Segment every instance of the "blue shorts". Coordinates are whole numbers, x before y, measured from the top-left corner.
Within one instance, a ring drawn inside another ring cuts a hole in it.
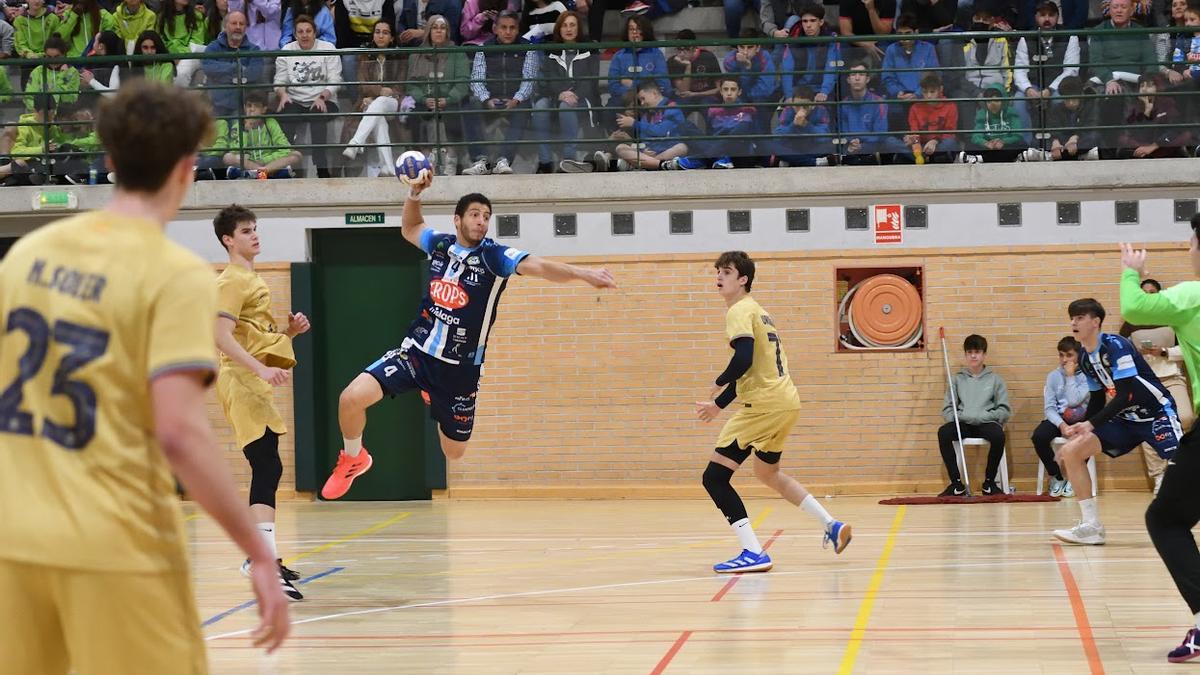
[[[1127,453],[1144,443],[1150,445],[1163,459],[1169,459],[1178,447],[1183,434],[1178,418],[1173,410],[1166,410],[1152,421],[1137,422],[1115,417],[1094,430],[1093,433],[1100,439],[1103,452],[1111,457],[1118,457]]]
[[[430,417],[437,422],[442,433],[452,440],[465,442],[472,436],[480,371],[476,366],[450,364],[428,355],[415,347],[403,347],[389,351],[364,370],[377,380],[386,394],[392,397],[413,390],[420,390],[430,408]]]

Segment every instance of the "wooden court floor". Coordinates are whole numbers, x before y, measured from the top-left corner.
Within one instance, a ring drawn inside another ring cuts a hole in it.
[[[824,502],[834,515],[853,524],[855,540],[840,557],[822,548],[820,533],[803,513],[780,500],[753,500],[746,505],[776,564],[772,572],[736,577],[712,575],[710,566],[737,553],[734,537],[715,508],[704,501],[453,501],[390,503],[282,503],[278,528],[281,553],[304,578],[305,601],[293,604],[294,635],[278,654],[265,658],[243,635],[255,621],[247,581],[238,574],[239,557],[209,518],[188,518],[198,600],[213,673],[430,673],[618,673],[627,674],[862,673],[1176,673],[1200,668],[1166,663],[1165,653],[1182,639],[1191,617],[1149,542],[1141,520],[1149,494],[1113,493],[1101,496],[1101,514],[1109,533],[1106,547],[1055,546],[1048,532],[1074,523],[1079,511],[1073,502],[885,507],[872,498],[835,498]]]

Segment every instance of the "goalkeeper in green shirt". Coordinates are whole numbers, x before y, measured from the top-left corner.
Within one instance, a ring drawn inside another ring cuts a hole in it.
[[[1182,644],[1168,654],[1168,661],[1179,663],[1200,657],[1200,553],[1191,530],[1200,522],[1200,435],[1194,430],[1185,435],[1169,462],[1159,491],[1145,513],[1146,526],[1153,543],[1195,619]],[[1200,402],[1200,280],[1187,281],[1155,294],[1146,294],[1140,286],[1145,274],[1146,252],[1122,243],[1121,248],[1123,268],[1120,286],[1121,315],[1125,320],[1141,325],[1167,325],[1175,331],[1188,370],[1193,403]],[[1200,214],[1193,217],[1189,253],[1194,275],[1200,279]]]

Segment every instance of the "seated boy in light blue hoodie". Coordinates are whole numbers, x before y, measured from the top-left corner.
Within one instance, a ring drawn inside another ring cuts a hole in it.
[[[1039,458],[1051,478],[1050,495],[1072,497],[1074,492],[1070,482],[1065,480],[1061,468],[1055,460],[1052,443],[1055,438],[1066,436],[1066,430],[1069,425],[1085,420],[1089,391],[1085,374],[1078,368],[1080,346],[1073,336],[1066,336],[1060,340],[1057,349],[1060,366],[1048,374],[1043,394],[1045,418],[1032,433],[1032,443]]]

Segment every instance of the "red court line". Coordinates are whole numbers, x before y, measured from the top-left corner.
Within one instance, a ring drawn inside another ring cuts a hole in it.
[[[1104,671],[1083,601],[1069,564],[1066,559],[1060,544],[1054,543],[1053,550],[1060,573],[1069,596],[1076,624],[1092,675],[1103,675]]]
[[[737,574],[732,577],[713,597],[709,602],[719,602],[736,584],[743,575]],[[783,529],[777,529],[769,540],[762,547],[765,552],[776,540],[782,533]]]
[[[684,631],[652,671],[650,675],[661,675],[685,643],[693,633],[693,631]],[[711,602],[719,602],[733,587],[742,575],[735,575],[712,597]],[[767,550],[784,531],[778,528],[763,546],[763,551]]]
[[[684,631],[652,671],[650,675],[661,675],[675,656],[692,634],[692,631]]]

